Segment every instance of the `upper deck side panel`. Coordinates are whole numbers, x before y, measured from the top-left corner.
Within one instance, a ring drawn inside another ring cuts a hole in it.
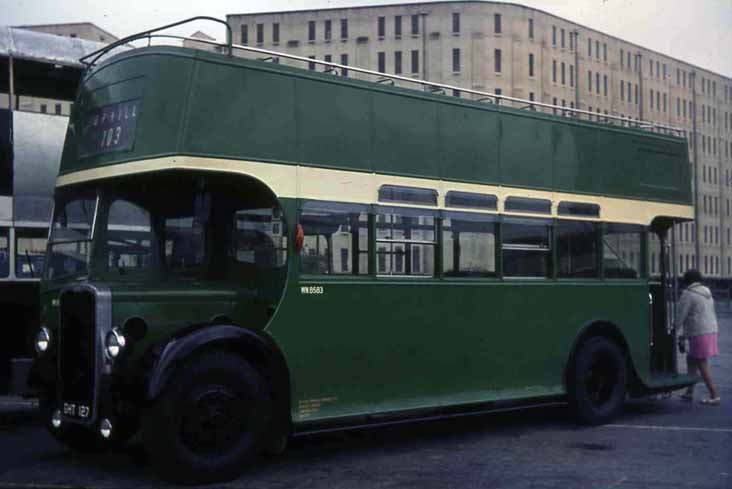
[[[100,66],[84,83],[73,119],[80,128],[89,110],[110,103],[138,98],[142,99],[135,143],[131,151],[114,152],[82,158],[76,149],[78,135],[70,134],[61,167],[61,174],[112,164],[177,154],[271,162],[507,186],[691,204],[690,174],[685,141],[677,138],[602,125],[399,88],[205,52],[166,47],[141,49],[120,55]]]

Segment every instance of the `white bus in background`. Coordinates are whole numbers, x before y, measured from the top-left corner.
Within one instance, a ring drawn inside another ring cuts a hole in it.
[[[53,190],[69,118],[58,113],[57,103],[66,107],[74,98],[84,67],[77,59],[103,46],[99,43],[0,26],[0,394],[33,395],[27,390],[26,382],[33,355],[33,338],[39,326],[39,290],[52,207]]]

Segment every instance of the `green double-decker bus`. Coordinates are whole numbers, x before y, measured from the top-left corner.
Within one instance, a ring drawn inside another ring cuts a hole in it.
[[[74,105],[61,163],[42,287],[42,323],[32,377],[50,433],[65,444],[82,451],[123,443],[140,430],[152,463],[169,479],[206,483],[235,477],[254,453],[281,451],[291,434],[566,400],[582,422],[599,423],[617,415],[627,397],[678,389],[697,380],[677,372],[673,318],[673,225],[693,218],[687,142],[662,127],[638,128],[585,120],[582,114],[527,102],[527,109],[475,100],[482,94],[466,91],[462,97],[419,90],[339,76],[338,65],[316,62],[328,72],[239,57],[262,50],[228,45],[219,53],[168,46],[153,46],[125,51],[91,64]]]

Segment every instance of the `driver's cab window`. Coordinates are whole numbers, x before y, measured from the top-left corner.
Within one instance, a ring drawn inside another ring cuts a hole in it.
[[[204,260],[204,225],[193,217],[187,217],[165,218],[165,254],[166,266],[169,271],[180,272],[184,273],[199,270]]]
[[[152,264],[153,256],[153,237],[150,213],[139,205],[125,200],[116,200],[110,207],[109,212],[106,237],[107,241],[107,264],[110,269],[122,272],[143,269],[148,267]]]

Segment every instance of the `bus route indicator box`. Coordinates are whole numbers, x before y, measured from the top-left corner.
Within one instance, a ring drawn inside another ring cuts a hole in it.
[[[136,125],[139,113],[140,100],[136,99],[108,105],[103,107],[91,110],[87,117],[87,123],[83,130],[81,141],[81,155],[86,156],[117,151],[128,151],[133,148],[135,139]]]

